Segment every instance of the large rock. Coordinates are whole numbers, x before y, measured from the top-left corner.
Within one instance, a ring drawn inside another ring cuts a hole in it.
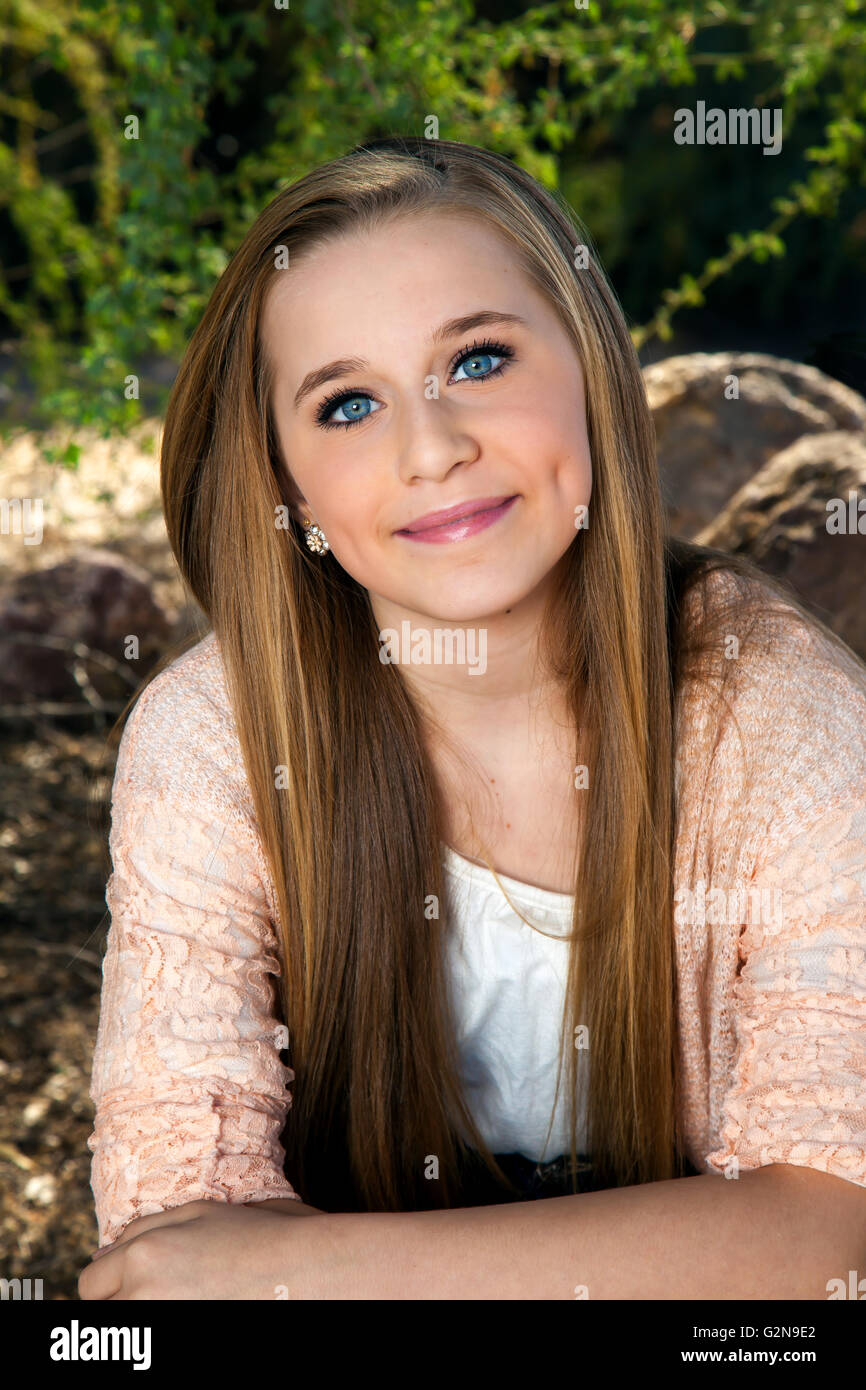
[[[866,439],[861,433],[837,432],[807,435],[775,456],[736,493],[720,516],[697,535],[698,542],[749,556],[764,570],[787,581],[800,597],[865,660],[866,656]],[[840,512],[845,529],[836,531],[835,517]],[[843,505],[831,505],[834,498]]]
[[[84,656],[80,668],[104,700],[125,699],[164,649],[172,630],[166,613],[154,599],[148,573],[125,558],[107,550],[87,549],[56,565],[19,574],[6,584],[0,597],[0,703],[11,704],[83,700],[82,692],[69,667],[76,654],[65,644],[77,641],[113,659],[119,670]],[[138,659],[125,656],[127,637],[138,638]],[[25,640],[28,634],[61,642],[54,646]]]
[[[766,354],[727,352],[670,357],[642,370],[656,429],[660,473],[671,532],[692,539],[716,518],[732,497],[768,460],[802,436],[825,432],[866,430],[866,401],[856,392],[814,368]],[[726,399],[726,378],[737,377],[739,399]]]

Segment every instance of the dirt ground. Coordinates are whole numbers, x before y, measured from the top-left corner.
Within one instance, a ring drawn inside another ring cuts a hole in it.
[[[92,1129],[93,1107],[88,1095],[108,919],[104,893],[111,866],[108,851],[109,808],[117,741],[108,741],[112,721],[97,725],[93,716],[75,716],[65,719],[0,721],[0,1208],[0,1277],[42,1279],[44,1300],[77,1299],[77,1277],[98,1242],[86,1141]],[[43,543],[25,546],[20,536],[0,535],[0,583],[25,569],[49,565],[88,545],[116,550],[148,569],[156,597],[175,620],[185,601],[164,530],[158,486],[158,425],[150,420],[127,440],[92,439],[76,472],[42,461],[29,434],[0,449],[0,495],[44,499]]]
[[[108,916],[103,896],[110,866],[107,854],[107,821],[114,752],[106,748],[106,733],[78,732],[45,725],[26,734],[5,730],[0,742],[0,785],[5,820],[0,835],[0,1017],[0,1273],[3,1277],[42,1278],[44,1299],[77,1299],[77,1276],[98,1241],[90,1185],[90,1153],[85,1144],[92,1127],[93,1108],[88,1093]]]

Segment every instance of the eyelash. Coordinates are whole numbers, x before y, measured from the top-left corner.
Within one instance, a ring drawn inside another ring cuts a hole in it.
[[[452,358],[448,371],[449,377],[464,360],[475,355],[485,355],[498,356],[504,359],[501,364],[481,377],[465,379],[485,382],[502,372],[515,357],[515,351],[507,345],[487,339],[481,342],[475,341],[472,345],[461,350]],[[315,414],[316,423],[326,429],[352,428],[368,417],[361,417],[357,420],[341,421],[330,420],[326,417],[341,404],[349,400],[365,396],[372,398],[368,392],[362,390],[356,391],[336,390],[322,400]]]

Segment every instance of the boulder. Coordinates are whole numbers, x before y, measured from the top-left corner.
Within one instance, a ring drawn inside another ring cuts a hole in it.
[[[82,654],[80,671],[104,700],[125,700],[161,654],[172,632],[168,616],[154,598],[148,573],[122,556],[103,549],[85,549],[58,564],[21,573],[7,582],[0,594],[0,704],[17,705],[38,702],[80,702],[83,696],[70,668],[77,657],[70,643],[79,642],[111,659],[107,664]],[[138,638],[138,658],[133,660],[125,655],[129,636]]]
[[[765,571],[788,582],[797,595],[865,661],[866,657],[866,438],[862,433],[836,432],[805,435],[770,459],[733,497],[719,517],[696,536],[697,542],[748,556]]]
[[[643,376],[656,428],[660,477],[672,533],[694,540],[700,530],[713,522],[733,495],[770,459],[802,436],[842,431],[855,432],[866,430],[866,401],[858,393],[816,369],[796,362],[761,353],[723,352],[672,357],[643,368]],[[737,377],[739,398],[726,399],[726,378]]]

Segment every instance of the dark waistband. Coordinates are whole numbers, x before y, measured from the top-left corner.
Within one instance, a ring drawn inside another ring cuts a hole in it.
[[[573,1164],[569,1155],[561,1155],[547,1162],[538,1162],[519,1153],[494,1154],[497,1164],[519,1191],[515,1194],[496,1180],[477,1153],[471,1151],[468,1157],[462,1185],[463,1205],[482,1205],[563,1195],[594,1190],[597,1180],[592,1163],[588,1156],[579,1154]]]
[[[518,1190],[517,1196],[497,1181],[475,1151],[470,1150],[462,1188],[462,1205],[482,1205],[584,1193],[607,1188],[611,1185],[593,1164],[590,1156],[578,1154],[573,1164],[569,1155],[561,1155],[547,1162],[537,1162],[520,1153],[494,1154],[497,1163]],[[685,1158],[683,1176],[698,1175],[698,1170]]]

